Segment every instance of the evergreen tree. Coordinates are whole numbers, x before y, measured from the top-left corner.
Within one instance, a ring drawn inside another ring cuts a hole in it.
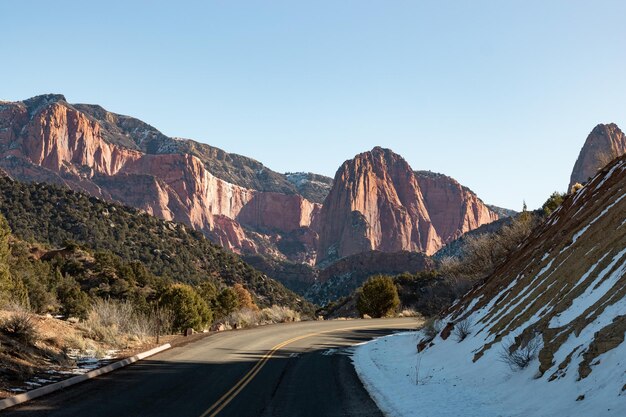
[[[357,309],[362,316],[366,314],[372,317],[385,317],[393,315],[400,303],[397,289],[391,277],[382,275],[377,275],[369,279],[362,287],[357,290]]]

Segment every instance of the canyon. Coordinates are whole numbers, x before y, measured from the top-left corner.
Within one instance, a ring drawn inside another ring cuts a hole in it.
[[[472,192],[450,177],[425,171],[414,171],[404,159],[390,150],[377,147],[343,163],[334,179],[310,173],[276,173],[255,160],[188,139],[171,138],[138,119],[109,112],[98,105],[69,104],[63,95],[48,94],[19,102],[0,102],[0,168],[16,180],[58,184],[107,200],[120,202],[166,220],[181,222],[203,232],[214,242],[233,252],[247,256],[259,256],[323,268],[344,257],[375,250],[383,252],[416,251],[430,255],[468,231],[498,219],[498,215]]]

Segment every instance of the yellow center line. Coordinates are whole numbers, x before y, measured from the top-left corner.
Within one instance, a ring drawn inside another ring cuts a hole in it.
[[[280,349],[294,342],[307,338],[327,333],[345,331],[363,328],[380,327],[396,327],[397,325],[379,325],[375,326],[367,325],[349,327],[345,328],[325,330],[325,331],[311,333],[291,338],[276,345],[259,360],[250,371],[249,371],[227,392],[221,397],[208,409],[199,417],[214,417],[219,413],[245,388],[260,371],[271,357]]]

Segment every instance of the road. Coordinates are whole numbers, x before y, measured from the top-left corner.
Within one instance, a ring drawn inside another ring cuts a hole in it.
[[[181,347],[176,347],[135,364],[56,393],[4,411],[1,416],[110,416],[241,417],[270,416],[277,417],[336,416],[383,417],[360,382],[348,357],[350,346],[397,330],[416,329],[416,319],[398,319],[305,322],[274,325],[215,334]]]

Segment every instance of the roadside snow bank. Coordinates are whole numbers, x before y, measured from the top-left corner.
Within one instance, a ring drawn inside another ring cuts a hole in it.
[[[353,359],[356,370],[361,380],[381,410],[388,416],[400,417],[409,416],[432,417],[552,417],[556,416],[579,417],[626,417],[626,392],[621,391],[626,379],[626,343],[600,356],[591,375],[577,382],[575,372],[549,382],[545,376],[535,380],[537,360],[525,369],[518,371],[513,371],[499,359],[500,346],[495,346],[474,364],[471,360],[475,349],[483,345],[484,339],[480,337],[470,337],[459,343],[452,337],[445,341],[438,337],[434,346],[420,353],[416,352],[416,344],[422,337],[421,332],[410,332],[384,337],[357,347]]]

